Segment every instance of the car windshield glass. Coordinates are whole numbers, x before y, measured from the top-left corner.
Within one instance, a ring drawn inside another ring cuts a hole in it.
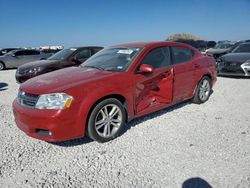
[[[60,51],[53,55],[49,58],[47,59],[52,60],[62,60],[67,58],[75,51],[77,50],[75,48],[71,48],[69,49],[65,49]]]
[[[220,49],[226,49],[231,47],[232,45],[228,43],[218,43],[220,44],[215,44],[217,45],[213,48]]]
[[[133,60],[138,54],[141,50],[141,48],[135,47],[110,47],[112,48],[107,48],[103,50],[102,50],[93,56],[81,65],[81,67],[89,67],[96,68],[102,70],[114,71],[121,72],[126,71],[127,69],[131,64]]]
[[[242,44],[236,47],[232,52],[233,53],[250,53],[250,43],[248,44]]]

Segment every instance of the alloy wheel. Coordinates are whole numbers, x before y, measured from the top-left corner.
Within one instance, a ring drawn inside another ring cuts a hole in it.
[[[99,111],[96,116],[95,121],[95,128],[98,135],[104,138],[109,138],[116,134],[122,124],[122,112],[120,108],[115,104],[108,104],[99,110]]]
[[[211,88],[209,81],[206,79],[204,79],[201,84],[200,86],[199,93],[199,97],[201,101],[206,101],[208,98],[210,94],[210,90]]]

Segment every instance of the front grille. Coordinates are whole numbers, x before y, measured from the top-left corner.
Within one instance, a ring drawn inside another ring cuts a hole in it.
[[[38,95],[30,94],[26,93],[22,91],[19,91],[18,95],[17,100],[20,105],[32,108],[34,108],[37,102],[39,97]]]
[[[241,64],[243,63],[231,62],[224,62],[224,65],[221,70],[223,72],[237,73],[241,73],[244,74],[244,72],[241,67]]]

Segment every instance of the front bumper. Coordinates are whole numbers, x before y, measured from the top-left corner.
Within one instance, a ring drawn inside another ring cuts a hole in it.
[[[83,130],[84,125],[80,125],[78,119],[79,121],[77,110],[77,108],[72,108],[61,110],[42,110],[23,107],[14,100],[13,105],[13,111],[16,123],[19,129],[20,129],[24,132],[29,136],[42,140],[46,141],[51,142],[63,141],[83,137],[84,135],[84,128]]]
[[[218,75],[231,76],[237,76],[246,77],[250,77],[250,66],[244,66],[244,64],[243,64],[239,66],[232,67],[226,66],[221,66],[219,63],[217,66],[217,73]]]
[[[22,83],[28,80],[29,79],[34,77],[34,75],[29,75],[16,73],[15,76],[17,83]]]

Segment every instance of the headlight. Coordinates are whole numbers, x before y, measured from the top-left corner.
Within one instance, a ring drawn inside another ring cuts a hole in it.
[[[32,74],[35,73],[39,72],[43,69],[40,67],[36,67],[29,69],[28,73]]]
[[[250,67],[250,60],[247,60],[246,62],[241,65],[245,67]]]
[[[70,107],[73,100],[73,97],[64,93],[52,93],[54,94],[50,94],[40,95],[35,107],[35,108],[40,109],[65,109]]]

